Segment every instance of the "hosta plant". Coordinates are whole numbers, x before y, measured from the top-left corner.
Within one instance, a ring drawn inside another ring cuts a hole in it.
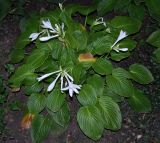
[[[21,122],[23,128],[31,128],[31,135],[34,143],[39,143],[47,136],[50,131],[66,129],[70,121],[70,110],[68,104],[70,98],[77,99],[81,106],[77,113],[77,121],[80,128],[86,136],[94,140],[100,139],[103,133],[104,129],[109,129],[115,131],[120,129],[122,120],[121,112],[118,103],[121,102],[128,102],[133,109],[138,112],[148,112],[151,110],[151,106],[150,102],[142,90],[136,88],[132,83],[148,84],[153,81],[153,77],[150,71],[143,65],[137,62],[126,69],[116,66],[116,62],[126,59],[135,48],[137,43],[132,36],[140,30],[141,24],[140,22],[132,18],[125,16],[117,16],[110,20],[106,21],[101,17],[93,16],[92,13],[97,11],[94,6],[82,6],[73,4],[65,7],[65,9],[60,3],[60,7],[52,11],[44,13],[38,16],[33,16],[24,22],[22,29],[22,33],[16,42],[15,47],[10,56],[11,63],[21,63],[21,64],[10,78],[9,82],[14,91],[22,87],[25,94],[29,95],[27,103],[28,110]],[[82,17],[85,21],[81,20]],[[83,21],[81,23],[77,21]]]

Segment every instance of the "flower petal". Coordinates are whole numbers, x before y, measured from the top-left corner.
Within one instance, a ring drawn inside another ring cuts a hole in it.
[[[57,70],[57,71],[46,74],[38,78],[37,77],[38,82],[39,82],[44,79],[50,76],[51,75],[55,74],[56,73],[60,72],[60,70]]]
[[[54,87],[57,81],[60,76],[60,74],[58,74],[56,78],[48,87],[47,91],[50,92]]]
[[[113,44],[111,47],[112,48],[121,40],[128,36],[125,31],[121,30],[117,39]]]
[[[41,41],[47,41],[51,39],[59,36],[60,35],[53,35],[55,36],[51,36],[41,37],[38,39]]]
[[[32,33],[29,37],[30,40],[31,38],[31,42],[32,41],[36,40],[41,33]]]
[[[119,51],[128,51],[128,48],[119,48]]]

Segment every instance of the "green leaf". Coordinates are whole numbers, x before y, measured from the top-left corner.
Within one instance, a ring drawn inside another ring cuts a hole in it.
[[[66,31],[66,33],[65,37],[68,43],[68,45],[69,47],[78,51],[84,50],[86,48],[87,44],[87,40],[88,40],[87,36],[87,32],[86,31],[82,25],[79,25],[75,24],[75,25],[71,30],[71,28]]]
[[[129,15],[133,18],[135,18],[141,21],[144,19],[145,11],[145,9],[143,5],[140,5],[130,4],[128,9]]]
[[[121,96],[126,97],[130,97],[132,95],[133,89],[132,85],[130,81],[124,78],[118,77],[112,76],[114,75],[110,75],[106,77],[107,84],[110,89],[112,89],[112,91]]]
[[[34,68],[32,69],[37,69],[38,68],[43,64],[48,57],[45,51],[44,50],[36,49],[36,51],[35,49],[27,59],[26,64],[30,65]]]
[[[97,74],[106,75],[111,74],[112,70],[112,66],[111,62],[105,59],[101,58],[97,59],[96,61],[92,66],[95,72],[99,73]]]
[[[86,71],[83,69],[81,65],[77,65],[73,67],[72,71],[72,75],[75,82],[76,83],[81,83],[81,81],[82,81],[84,76],[85,76]]]
[[[80,6],[78,10],[79,13],[86,16],[95,11],[96,10],[96,6],[92,6],[94,5],[90,6]]]
[[[130,56],[130,53],[128,52],[118,52],[118,53],[115,51],[111,51],[111,59],[115,61],[121,61],[121,60],[126,58]]]
[[[52,125],[52,121],[48,116],[44,117],[44,116],[37,115],[37,117],[36,115],[32,122],[31,134],[33,143],[42,143],[42,142],[48,135]]]
[[[121,78],[126,78],[130,79],[131,77],[131,76],[129,72],[122,68],[116,68],[112,70],[112,74],[114,77]]]
[[[98,109],[94,106],[84,106],[86,107],[81,107],[78,112],[77,115],[77,120],[79,125],[81,129],[84,133],[85,135],[94,140],[98,140],[102,135],[104,129],[103,124],[103,120],[100,114]]]
[[[99,98],[99,102],[98,106],[101,112],[103,120],[104,120],[104,125],[106,129],[117,130],[121,128],[122,117],[121,116],[121,112],[117,103],[113,101],[110,97],[106,96],[102,96]]]
[[[94,88],[95,87],[90,86],[92,85],[85,84],[87,85],[83,85],[81,90],[80,91],[79,95],[77,95],[78,101],[83,105],[88,105],[95,104],[97,100],[97,97],[96,92]]]
[[[115,3],[114,9],[115,13],[119,13],[117,14],[122,15],[126,14],[130,3],[131,3],[131,0],[116,0],[116,5]]]
[[[150,71],[144,66],[140,64],[134,64],[130,66],[129,69],[132,76],[132,79],[141,84],[147,84],[153,81],[154,79]]]
[[[112,11],[116,3],[116,0],[101,0],[98,5],[97,10],[99,15],[103,15],[108,12]]]
[[[111,98],[112,98],[112,100],[116,102],[120,102],[124,101],[124,98],[113,91],[111,91],[113,90],[108,87],[105,87],[104,89],[103,96],[107,96]]]
[[[50,57],[37,69],[35,70],[38,72],[42,72],[47,73],[55,71],[59,68],[58,63],[54,60],[52,60],[54,59]]]
[[[15,49],[13,50],[12,50],[9,56],[10,62],[12,63],[16,63],[21,62],[24,58],[24,49]]]
[[[112,48],[111,47],[114,42],[114,38],[110,35],[105,35],[107,36],[100,36],[96,38],[95,37],[95,41],[93,38],[93,41],[90,45],[91,48],[92,46],[93,52],[94,52],[99,55],[100,55],[110,52]]]
[[[11,1],[9,0],[0,0],[0,21],[6,16],[9,10],[11,5]]]
[[[26,45],[28,45],[31,41],[30,42],[29,37],[31,33],[31,32],[28,31],[22,34],[16,39],[15,48],[16,49],[24,49]]]
[[[49,113],[55,122],[59,125],[63,127],[66,127],[68,124],[70,120],[70,116],[69,107],[67,103],[68,102],[65,102],[59,111],[55,112],[53,112],[48,110]]]
[[[160,8],[159,10],[160,1],[158,0],[145,0],[145,3],[148,9],[151,16],[157,20],[160,21]]]
[[[39,93],[42,89],[43,88],[42,84],[41,84],[38,82],[37,82],[33,84],[28,86],[25,86],[24,89],[25,94],[30,95],[33,93]]]
[[[92,76],[87,79],[87,83],[91,85],[95,90],[97,95],[100,96],[103,94],[104,85],[104,81],[101,76],[100,76],[96,74]]]
[[[128,48],[129,51],[131,51],[136,47],[137,43],[137,42],[131,39],[125,39],[121,41],[117,44],[119,48]]]
[[[146,112],[150,112],[151,110],[151,102],[150,101],[144,94],[141,90],[136,89],[135,88],[134,93],[128,100],[129,103],[132,108],[137,112],[144,112],[142,113]]]
[[[116,16],[115,18],[111,20],[110,25],[115,28],[118,28],[120,32],[120,30],[126,31],[128,35],[136,33],[140,30],[141,24],[141,22],[130,17],[124,16]]]
[[[159,48],[153,52],[153,56],[154,60],[158,63],[160,63],[160,48]]]
[[[147,42],[153,46],[160,48],[160,29],[157,30],[150,35],[147,40]]]
[[[40,94],[36,93],[38,94],[32,94],[29,98],[27,103],[28,109],[30,113],[39,113],[40,112],[45,108],[46,104],[45,95]]]
[[[53,112],[57,112],[59,109],[60,111],[60,109],[64,103],[65,99],[65,94],[61,93],[61,91],[57,89],[56,89],[52,91],[48,96],[46,100],[47,108],[48,108]]]
[[[24,65],[20,67],[19,67],[14,74],[14,76],[13,74],[9,80],[10,85],[11,83],[11,86],[18,87],[20,87],[23,81],[27,78],[34,75],[34,72],[31,66],[29,65]]]

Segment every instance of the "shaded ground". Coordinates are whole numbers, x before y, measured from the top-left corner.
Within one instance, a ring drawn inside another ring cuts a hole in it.
[[[159,76],[160,70],[160,65],[155,64],[151,59],[151,54],[154,49],[148,45],[139,43],[139,44],[132,54],[130,58],[120,63],[120,66],[127,67],[131,64],[136,63],[141,63],[148,67],[151,71],[155,77],[155,81],[151,84],[146,86],[139,86],[139,88],[143,89],[148,95],[152,102],[153,108],[152,112],[148,114],[138,114],[132,111],[129,107],[127,103],[120,105],[123,117],[122,129],[116,132],[112,132],[107,130],[104,132],[103,137],[96,143],[160,143],[160,74]],[[13,16],[7,16],[3,22],[0,28],[0,72],[7,81],[8,75],[5,70],[4,66],[8,61],[8,55],[10,50],[13,46],[20,32],[18,25],[20,21],[20,17],[11,15]],[[9,111],[5,117],[7,132],[0,136],[0,143],[31,143],[31,139],[30,136],[29,131],[23,130],[21,129],[20,124],[23,115],[22,111]],[[76,115],[78,108],[78,103],[75,97],[70,101],[71,117],[71,122],[66,132],[58,136],[52,134],[43,142],[46,143],[95,143],[86,137],[80,130],[77,124],[76,119]],[[15,94],[11,93],[9,88],[7,88],[9,92],[8,103],[12,103],[14,101],[19,101],[23,103],[26,101],[25,95],[21,92]],[[53,7],[46,3],[42,4],[34,4],[28,3],[25,8],[26,12],[27,11],[36,7],[38,11],[42,8]],[[148,35],[148,31],[142,29],[140,37],[145,40]],[[145,22],[144,26],[152,25],[153,23]],[[87,2],[84,0],[85,5]]]

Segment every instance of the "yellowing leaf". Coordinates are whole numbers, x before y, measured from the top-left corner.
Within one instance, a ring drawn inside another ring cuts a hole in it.
[[[91,53],[83,53],[85,54],[80,54],[78,59],[80,63],[81,62],[95,62],[96,61],[96,57],[95,59]]]
[[[21,122],[21,127],[25,129],[29,129],[31,127],[31,123],[34,117],[34,114],[29,113],[27,114],[23,117],[23,118]]]

